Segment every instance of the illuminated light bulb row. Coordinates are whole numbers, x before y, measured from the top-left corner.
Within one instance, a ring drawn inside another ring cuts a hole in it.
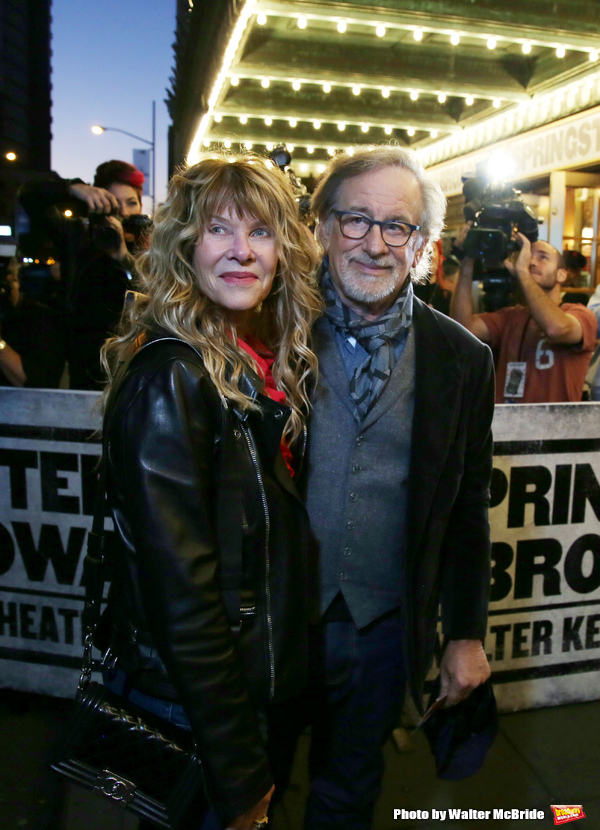
[[[299,145],[304,147],[308,153],[312,155],[316,149],[315,145],[308,144],[306,145]],[[253,141],[243,141],[239,144],[249,151],[253,146]],[[228,138],[222,140],[222,144],[226,149],[230,149],[232,145],[232,140]],[[290,152],[294,151],[296,145],[289,142],[279,142],[284,144]],[[412,137],[417,133],[414,127],[407,127],[406,130],[408,136]],[[391,135],[394,128],[389,125],[385,125],[384,129],[385,135]],[[272,151],[275,145],[273,142],[266,142],[264,145],[268,151]],[[202,145],[208,149],[211,145],[211,139],[205,138]],[[432,129],[429,132],[431,138],[437,138],[438,134],[438,130]],[[327,151],[331,156],[336,152],[336,148],[328,146]],[[361,127],[362,132],[368,132],[370,125],[363,124]],[[338,122],[338,129],[344,131],[346,125],[342,122]],[[218,143],[221,139],[212,139]]]
[[[364,122],[359,124],[361,132],[368,133],[373,125],[369,123]],[[288,125],[292,128],[298,127],[298,119],[292,117],[287,119]],[[273,117],[266,115],[263,119],[265,125],[269,127],[273,125]],[[340,132],[345,131],[347,125],[346,122],[341,121],[332,123],[337,123],[337,127]],[[248,124],[248,116],[243,114],[237,117],[242,125]],[[315,119],[311,122],[314,129],[320,129],[322,125],[321,120]],[[386,124],[383,128],[386,135],[391,135],[394,128]],[[216,123],[222,123],[222,114],[216,113],[213,117]],[[409,135],[415,135],[415,129],[411,127],[406,128]],[[495,99],[494,106],[498,108],[501,104],[499,99]],[[281,121],[286,119],[277,119]],[[437,136],[437,131],[431,131],[436,133]]]
[[[381,38],[385,36],[391,24],[387,23],[373,23],[368,25],[375,26],[375,34]],[[346,32],[348,27],[348,20],[334,18],[338,33],[342,34]],[[499,39],[492,35],[482,35],[486,40],[487,49],[495,50]],[[458,31],[453,31],[448,34],[452,46],[459,46],[462,33]],[[303,30],[308,27],[308,17],[300,14],[297,18],[297,27]],[[414,40],[418,42],[422,41],[424,32],[422,28],[416,26],[412,31]],[[561,58],[565,56],[567,48],[563,43],[555,46],[557,58]],[[532,46],[531,41],[516,41],[521,43],[523,54],[530,54]],[[268,17],[266,13],[262,12],[257,15],[257,24],[266,25]],[[598,59],[596,50],[592,49],[590,53],[590,60],[594,61]],[[548,45],[543,43],[537,43],[542,47]],[[331,20],[331,18],[322,17],[319,19]],[[503,37],[503,40],[509,41],[511,39]],[[352,21],[360,25],[360,21]],[[597,57],[591,57],[595,52]],[[433,28],[429,31],[436,32]]]
[[[330,93],[334,85],[330,82],[310,81],[302,81],[299,79],[295,79],[290,82],[293,90],[300,91],[302,87],[302,83],[319,83],[326,94]],[[364,86],[359,84],[351,84],[352,95],[359,96]],[[409,91],[409,96],[412,101],[417,101],[420,95],[420,91],[414,89]],[[440,104],[446,103],[447,98],[447,94],[443,92],[437,93],[437,99]],[[380,89],[382,97],[389,98],[392,90],[388,87],[383,87]],[[230,76],[230,82],[232,86],[239,86],[240,78],[236,75]],[[266,89],[270,87],[271,79],[264,77],[261,80],[261,86]],[[465,95],[466,104],[470,106],[474,103],[474,99],[472,95]],[[454,97],[461,97],[461,94],[454,94]],[[595,61],[599,55],[596,53]],[[397,90],[401,92],[405,92],[405,90]],[[378,87],[368,87],[376,89]]]

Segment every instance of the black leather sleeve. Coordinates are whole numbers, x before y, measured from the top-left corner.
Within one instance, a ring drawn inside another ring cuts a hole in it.
[[[113,413],[108,438],[109,460],[109,493],[113,492],[114,515],[122,537],[131,539],[131,577],[150,632],[192,725],[206,770],[207,788],[223,823],[250,808],[268,792],[272,782],[255,710],[249,699],[247,684],[216,579],[219,553],[214,532],[214,469],[215,435],[220,426],[220,403],[216,392],[200,363],[180,357],[165,358],[126,377]],[[162,347],[151,346],[160,356]]]

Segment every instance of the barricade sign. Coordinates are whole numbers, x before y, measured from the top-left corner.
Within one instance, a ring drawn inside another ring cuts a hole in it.
[[[491,487],[492,579],[489,623],[485,646],[492,668],[499,708],[504,712],[597,698],[589,673],[600,669],[600,404],[571,404],[496,406],[494,421],[494,469]],[[73,695],[81,662],[82,570],[88,532],[91,527],[97,463],[100,453],[98,393],[0,388],[0,686],[64,696]]]
[[[101,421],[98,407],[99,393],[52,390],[0,388],[0,686],[61,696],[74,696],[82,658],[81,616],[84,596],[82,573],[88,532],[91,528],[96,480],[96,468],[100,455],[100,436],[96,431]]]

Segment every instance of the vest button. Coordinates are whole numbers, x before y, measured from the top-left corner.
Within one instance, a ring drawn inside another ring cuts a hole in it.
[[[358,473],[360,472],[362,468],[358,465],[354,465],[352,468],[352,472],[354,473]]]
[[[361,446],[364,442],[364,440],[365,440],[363,435],[359,435],[356,439],[356,444],[357,446]]]
[[[277,420],[278,419],[282,418],[284,414],[283,411],[279,409],[274,412],[274,416]]]
[[[358,494],[356,493],[351,493],[349,499],[350,497],[350,501],[354,503],[355,502],[358,500]]]
[[[344,556],[349,556],[352,554],[352,550],[350,547],[346,547],[343,551]]]
[[[347,579],[347,575],[346,573],[342,571],[339,576],[340,581],[346,581]]]
[[[346,528],[349,530],[353,530],[355,526],[355,522],[353,521],[348,521],[346,525]]]

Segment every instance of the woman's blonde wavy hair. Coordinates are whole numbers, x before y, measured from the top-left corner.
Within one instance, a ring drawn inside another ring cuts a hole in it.
[[[109,379],[106,397],[117,365],[132,354],[147,335],[159,330],[187,341],[202,353],[205,367],[221,396],[247,409],[256,405],[240,389],[240,380],[244,369],[258,370],[253,360],[237,344],[235,328],[229,320],[226,311],[203,293],[192,264],[195,245],[214,216],[229,208],[240,216],[250,216],[266,224],[275,234],[278,265],[271,292],[255,315],[253,333],[274,352],[273,374],[277,387],[285,393],[292,412],[285,429],[286,438],[293,439],[301,433],[308,404],[307,386],[309,378],[317,369],[317,360],[309,345],[311,325],[322,309],[315,279],[317,253],[307,229],[300,223],[297,206],[289,180],[279,169],[254,156],[212,156],[175,174],[170,182],[166,202],[157,210],[150,248],[138,257],[136,266],[139,277],[135,299],[124,311],[119,335],[106,341],[100,358]]]

